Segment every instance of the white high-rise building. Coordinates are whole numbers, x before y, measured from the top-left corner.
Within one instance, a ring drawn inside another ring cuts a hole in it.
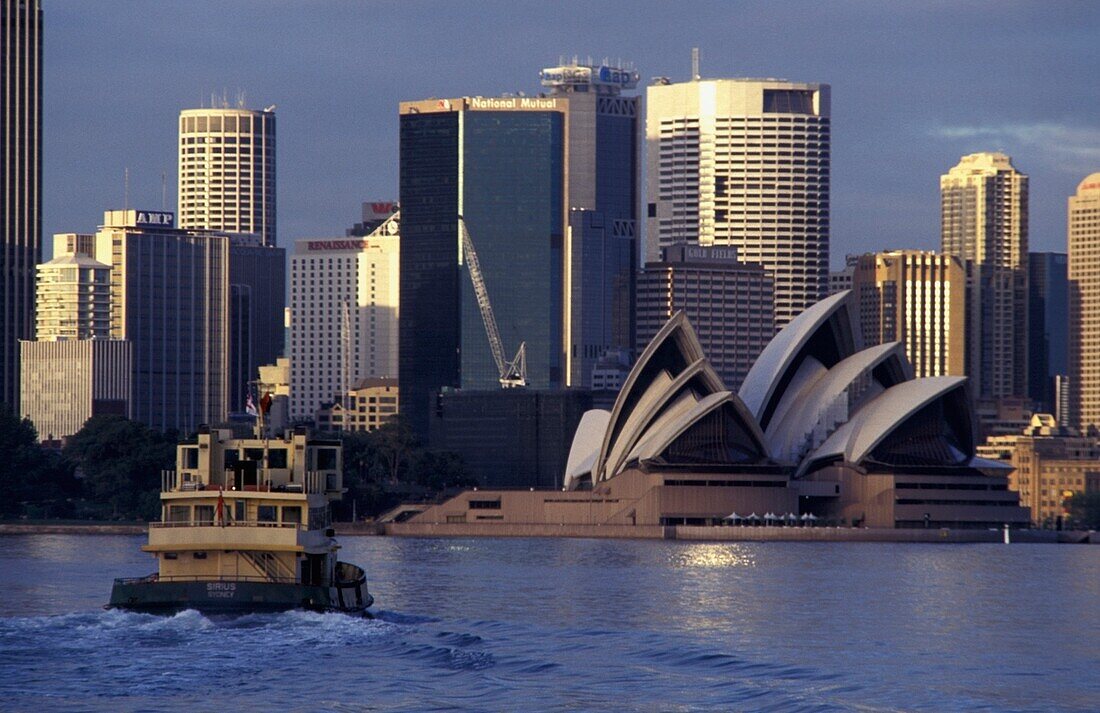
[[[205,108],[182,111],[179,118],[178,205],[178,222],[181,229],[210,229],[232,234],[253,235],[258,243],[269,246],[276,246],[276,137],[274,108],[261,111],[225,108]]]
[[[93,235],[69,233],[54,235],[54,258],[37,266],[36,337],[38,341],[49,341],[110,338],[110,307],[111,301],[110,266],[94,259],[95,242]]]
[[[679,243],[737,246],[741,261],[762,264],[775,279],[775,325],[777,329],[827,295],[829,277],[830,85],[754,79],[699,79],[674,84],[662,79],[647,89],[647,262],[658,261],[661,249]]]
[[[1000,399],[1008,397],[1026,397],[1028,393],[1028,177],[1013,166],[1009,156],[999,152],[968,154],[940,178],[942,253],[960,258],[967,270],[967,350],[966,369],[972,396],[981,399]]]
[[[1100,427],[1100,171],[1087,176],[1078,186],[1076,193],[1068,198],[1068,272],[1070,303],[1069,328],[1069,381],[1068,385],[1070,412],[1065,422],[1077,427],[1084,433]]]
[[[398,370],[399,252],[399,214],[395,214],[368,236],[297,240],[291,260],[290,416],[292,422],[312,419],[319,406],[341,398],[365,378],[397,378]]]

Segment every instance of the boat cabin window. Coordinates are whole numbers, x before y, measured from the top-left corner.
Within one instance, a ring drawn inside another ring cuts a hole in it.
[[[182,462],[182,467],[186,469],[197,469],[199,466],[199,449],[196,447],[181,448]]]
[[[268,450],[268,468],[274,468],[283,469],[287,468],[287,449],[283,448],[273,448]]]
[[[239,453],[234,449],[227,449],[224,453],[224,467],[230,470],[239,459]]]
[[[184,505],[171,505],[168,509],[168,522],[188,522],[190,519],[190,506]]]
[[[197,523],[211,525],[214,521],[215,507],[211,505],[196,505],[194,509],[195,511],[194,517]]]
[[[282,522],[285,524],[300,524],[302,519],[301,512],[301,508],[297,506],[283,506],[281,514],[282,516]]]
[[[246,509],[245,511],[246,503],[242,500],[237,500],[234,504],[233,518],[238,521],[242,521],[246,520]]]
[[[276,514],[277,506],[267,505],[260,505],[257,509],[257,521],[260,522],[273,523],[277,521]]]
[[[254,461],[259,462],[263,461],[264,452],[262,448],[246,448],[244,451],[244,460]]]

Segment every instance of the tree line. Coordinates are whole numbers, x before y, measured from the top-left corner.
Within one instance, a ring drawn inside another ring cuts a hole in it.
[[[159,518],[161,471],[174,469],[179,433],[155,431],[140,423],[118,416],[95,416],[58,451],[39,446],[32,422],[0,411],[0,519],[154,520]],[[344,484],[348,491],[343,501],[334,506],[336,518],[372,517],[406,499],[431,499],[444,490],[475,485],[457,454],[430,450],[417,441],[403,421],[395,421],[369,433],[326,434],[341,439],[344,445]]]

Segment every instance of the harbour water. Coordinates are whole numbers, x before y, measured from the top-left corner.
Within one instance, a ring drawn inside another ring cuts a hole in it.
[[[455,540],[344,537],[342,558],[366,566],[379,618],[373,621],[304,612],[211,620],[192,611],[164,618],[102,610],[113,577],[147,574],[154,568],[140,537],[43,535],[0,537],[0,710],[434,710],[1097,711],[1100,699],[1100,546],[771,543],[716,543],[549,539],[459,539]]]

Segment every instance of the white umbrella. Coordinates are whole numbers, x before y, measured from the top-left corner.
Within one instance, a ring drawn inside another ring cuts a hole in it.
[[[759,516],[754,512],[745,519],[754,521],[759,520]]]
[[[737,521],[741,519],[741,518],[736,512],[732,512],[732,513],[724,518],[722,519]]]

